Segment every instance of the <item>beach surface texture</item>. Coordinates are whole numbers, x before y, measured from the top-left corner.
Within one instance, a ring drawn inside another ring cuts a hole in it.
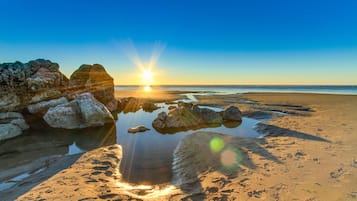
[[[175,177],[172,183],[153,186],[134,186],[121,182],[119,167],[121,156],[121,146],[115,145],[99,148],[77,157],[76,162],[68,161],[71,165],[44,181],[37,184],[27,192],[23,194],[20,184],[13,188],[3,192],[2,199],[9,200],[18,194],[17,200],[200,200],[336,200],[356,200],[357,193],[357,95],[340,95],[289,93],[247,93],[249,94],[200,96],[196,96],[198,103],[223,107],[233,105],[240,108],[244,116],[255,118],[273,114],[270,120],[259,123],[256,129],[266,135],[262,139],[245,139],[218,133],[200,132],[189,135],[181,141],[175,151],[175,161],[173,166]],[[22,182],[31,182],[31,177]],[[127,92],[126,96],[136,96]],[[212,143],[212,139],[220,139],[216,142]],[[159,93],[157,98],[162,97],[163,93]]]

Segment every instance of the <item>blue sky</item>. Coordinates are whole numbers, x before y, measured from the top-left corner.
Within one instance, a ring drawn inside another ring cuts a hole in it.
[[[162,50],[154,70],[156,84],[357,84],[357,1],[351,0],[328,1],[330,0],[299,1],[287,0],[267,1],[259,0],[237,1],[139,1],[79,0],[75,1],[63,0],[46,1],[42,0],[0,0],[0,26],[0,62],[11,62],[17,60],[25,62],[32,59],[45,58],[59,63],[63,72],[68,76],[83,63],[102,63],[119,84],[140,84],[140,70],[133,62],[133,46],[145,65],[149,60],[153,51]]]

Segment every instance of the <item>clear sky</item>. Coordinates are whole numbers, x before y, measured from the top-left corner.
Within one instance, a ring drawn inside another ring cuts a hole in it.
[[[114,77],[116,84],[140,84],[140,70],[137,65],[139,57],[144,67],[148,65],[153,53],[157,61],[153,69],[155,84],[357,84],[357,0],[271,0],[191,1],[181,0],[177,1],[165,0],[161,1],[103,0],[0,0],[0,63],[18,61],[26,62],[38,58],[45,58],[59,63],[63,72],[68,76],[83,63],[99,63],[104,65],[109,73]]]

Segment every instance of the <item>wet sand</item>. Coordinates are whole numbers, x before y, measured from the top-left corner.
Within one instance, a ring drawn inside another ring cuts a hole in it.
[[[332,95],[285,93],[254,93],[241,95],[198,96],[199,103],[224,107],[230,105],[235,105],[241,108],[244,115],[257,118],[271,114],[272,119],[258,125],[257,129],[267,135],[265,138],[244,140],[230,136],[212,133],[205,133],[189,135],[177,149],[184,152],[177,151],[177,159],[187,158],[176,164],[179,172],[188,172],[194,168],[195,172],[186,178],[182,175],[182,181],[166,186],[137,187],[128,191],[131,187],[118,187],[118,178],[109,173],[105,174],[108,168],[112,173],[121,161],[115,161],[103,155],[118,149],[101,148],[87,153],[69,168],[63,170],[46,181],[38,185],[22,196],[17,200],[38,200],[42,198],[49,200],[79,200],[83,198],[87,200],[103,200],[127,199],[132,198],[146,200],[203,200],[350,200],[357,200],[357,96],[349,95]],[[222,155],[225,148],[214,154],[207,149],[208,142],[214,137],[220,137],[226,146],[237,148],[242,157],[235,169],[228,171],[222,171]],[[108,161],[112,164],[105,170],[97,167]],[[214,158],[209,163],[205,163],[202,159],[210,157]],[[162,94],[156,94],[158,98],[169,99]],[[98,183],[87,179],[93,177]],[[129,92],[125,96],[136,96]],[[43,186],[51,187],[51,191]],[[194,146],[189,146],[192,142]]]
[[[138,90],[121,90],[119,91],[115,91],[115,97],[118,98],[135,97],[135,98],[147,100],[155,102],[163,102],[172,101],[186,97],[180,94],[186,93],[187,92],[171,91],[166,91],[154,90],[150,91]]]

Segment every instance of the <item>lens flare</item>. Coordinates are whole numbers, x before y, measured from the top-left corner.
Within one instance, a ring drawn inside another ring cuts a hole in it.
[[[226,149],[221,153],[220,160],[223,166],[228,169],[234,169],[238,168],[241,163],[243,159],[242,155],[240,151],[234,148],[230,147]]]
[[[149,61],[144,63],[140,57],[132,41],[130,39],[126,41],[123,41],[119,44],[121,49],[127,56],[135,65],[139,71],[137,73],[141,78],[141,82],[142,86],[153,85],[155,85],[157,80],[154,80],[154,74],[157,75],[156,66],[161,54],[162,54],[166,46],[166,45],[159,42],[157,42],[154,44],[150,59]]]
[[[224,147],[225,144],[224,143],[223,139],[222,139],[218,137],[215,137],[211,139],[210,142],[210,147],[211,151],[217,153],[215,152],[220,152]]]

